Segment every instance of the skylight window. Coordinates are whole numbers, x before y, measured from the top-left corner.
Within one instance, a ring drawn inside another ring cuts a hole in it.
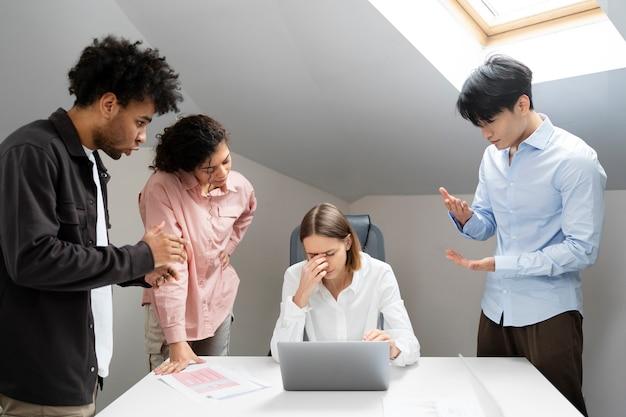
[[[533,70],[533,82],[540,82],[617,69],[626,67],[626,41],[594,0],[418,0],[368,0],[377,10],[459,90],[467,76],[490,55],[497,53],[508,55],[523,62]]]
[[[595,0],[527,0],[523,1],[515,0],[455,0],[471,17],[486,35],[489,36],[546,22],[595,10],[599,11],[600,7]]]

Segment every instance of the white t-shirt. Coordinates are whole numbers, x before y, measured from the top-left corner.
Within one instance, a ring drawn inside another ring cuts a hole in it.
[[[103,378],[108,376],[109,372],[109,367],[112,357],[113,341],[112,320],[112,289],[110,285],[91,290],[91,305],[94,322],[95,344],[96,355],[98,364],[98,375]],[[105,213],[103,197],[96,163],[93,151],[83,146],[86,154],[93,165],[93,178],[97,188],[97,214],[96,237],[96,246],[108,246],[108,242]]]

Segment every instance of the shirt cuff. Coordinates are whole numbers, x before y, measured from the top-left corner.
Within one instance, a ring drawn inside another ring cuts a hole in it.
[[[141,241],[134,245],[129,245],[122,247],[127,250],[130,256],[132,272],[131,273],[131,279],[142,279],[148,273],[154,270],[154,260],[152,252],[146,242]]]
[[[449,210],[448,212],[448,216],[449,218],[455,226],[460,233],[463,233],[463,229],[458,221],[452,214]]]
[[[478,235],[483,228],[484,227],[482,223],[475,212],[468,220],[465,224],[461,230],[461,234],[469,238],[473,238],[473,236]]]
[[[394,366],[398,366],[401,367],[406,366],[406,358],[408,354],[409,346],[407,346],[403,343],[400,341],[396,340],[395,342],[396,346],[400,351],[400,352],[396,358],[391,361],[391,362]]]
[[[168,344],[176,343],[178,342],[187,341],[187,337],[186,330],[184,325],[175,325],[170,327],[162,328],[165,338]]]
[[[475,212],[468,220],[463,227],[457,219],[453,216],[451,212],[448,212],[448,216],[455,226],[460,234],[468,238],[473,239],[472,235],[472,231],[476,231],[480,225],[480,221],[476,217]]]
[[[495,268],[496,272],[509,273],[514,273],[518,272],[519,268],[518,259],[520,258],[517,256],[495,256]]]

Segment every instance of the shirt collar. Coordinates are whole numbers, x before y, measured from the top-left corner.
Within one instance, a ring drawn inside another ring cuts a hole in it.
[[[538,149],[543,150],[547,145],[549,141],[555,130],[555,129],[549,118],[544,114],[539,113],[539,115],[543,120],[537,129],[525,140],[522,143],[532,146]]]
[[[109,182],[110,176],[97,151],[85,147],[80,140],[78,133],[71,119],[63,108],[59,108],[48,117],[50,121],[58,132],[61,139],[64,143],[69,154],[73,157],[79,157],[91,159],[92,156],[98,169],[105,182]]]
[[[65,145],[70,155],[74,157],[85,157],[87,156],[84,151],[77,131],[72,121],[63,108],[60,108],[50,115],[49,120],[54,126]]]
[[[82,145],[83,150],[88,159],[94,164],[97,169],[102,182],[103,180],[106,185],[111,178],[108,172],[101,159],[97,150],[92,150]]]
[[[181,170],[179,170],[175,173],[181,181],[185,190],[190,190],[199,186],[199,182],[193,173]],[[227,192],[222,191],[220,188],[212,190],[209,194],[213,196],[217,196],[226,194],[228,192],[237,192],[237,188],[233,185],[230,173],[226,180],[226,188]]]
[[[348,288],[353,290],[354,293],[358,293],[363,285],[365,275],[368,273],[370,266],[370,256],[364,252],[360,252],[361,265],[360,269],[354,271],[353,275],[353,279],[351,284]]]
[[[360,268],[360,269],[353,272],[353,276],[351,284],[345,289],[350,290],[354,293],[357,294],[362,286],[363,274],[363,267]]]
[[[91,159],[94,151],[83,145],[82,146],[84,151],[88,158]]]

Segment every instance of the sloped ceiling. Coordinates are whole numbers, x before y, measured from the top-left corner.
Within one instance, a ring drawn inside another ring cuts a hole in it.
[[[268,167],[351,201],[370,194],[431,194],[442,184],[455,193],[472,193],[476,183],[478,165],[486,144],[479,132],[456,114],[454,108],[457,92],[434,67],[365,0],[116,0],[117,5],[148,43],[160,49],[180,73],[184,89],[193,106],[223,122],[232,133],[233,151]],[[582,137],[596,149],[609,177],[608,188],[626,190],[626,69],[535,85],[535,102],[538,110],[547,113],[556,124]],[[626,34],[626,6],[624,0],[601,0],[602,5],[622,34]],[[95,17],[80,12],[86,25]],[[72,42],[85,45],[83,37]],[[28,2],[29,7],[36,7],[36,2]]]

